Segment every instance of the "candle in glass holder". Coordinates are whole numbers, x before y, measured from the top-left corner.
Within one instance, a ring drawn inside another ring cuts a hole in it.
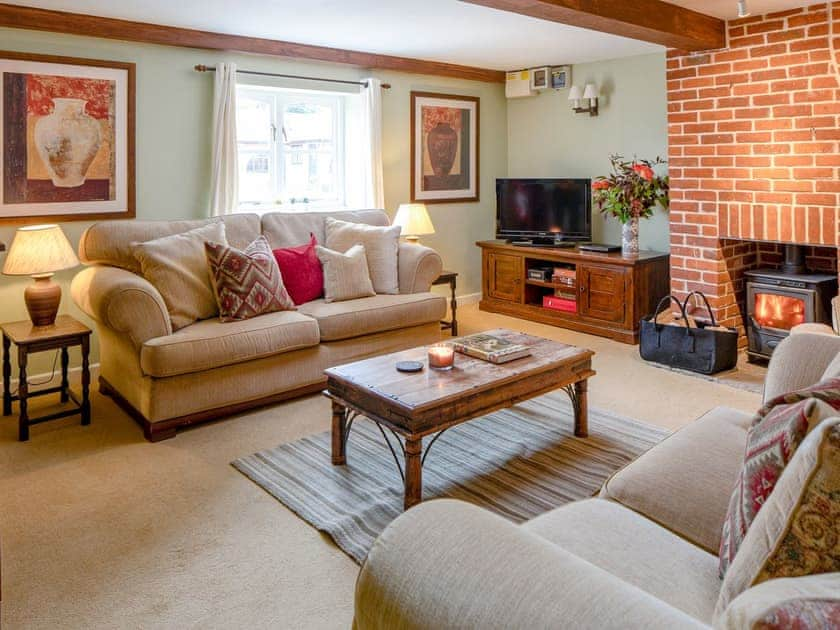
[[[454,347],[448,344],[439,343],[429,347],[428,354],[429,367],[434,369],[443,370],[451,370],[454,364]]]

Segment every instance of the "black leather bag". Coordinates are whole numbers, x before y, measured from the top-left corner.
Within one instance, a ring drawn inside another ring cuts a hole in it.
[[[708,375],[734,368],[737,363],[738,333],[734,328],[719,328],[707,299],[701,292],[691,292],[682,303],[673,295],[668,295],[661,300],[653,314],[640,320],[640,354],[643,359],[673,367]],[[686,307],[690,299],[696,295],[702,299],[709,313],[710,321],[708,325],[699,324],[692,326],[692,322],[686,315]],[[685,325],[675,325],[658,323],[657,318],[663,307],[674,301],[679,307]]]

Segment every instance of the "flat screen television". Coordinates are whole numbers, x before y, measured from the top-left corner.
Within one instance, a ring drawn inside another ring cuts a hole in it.
[[[546,244],[559,241],[591,241],[592,228],[591,179],[496,179],[497,208],[497,238],[513,241],[520,240]]]

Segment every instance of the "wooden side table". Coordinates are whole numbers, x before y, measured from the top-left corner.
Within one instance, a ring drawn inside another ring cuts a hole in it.
[[[450,306],[451,312],[451,321],[441,321],[441,328],[444,330],[451,330],[452,336],[458,336],[458,329],[456,311],[457,311],[456,290],[456,285],[458,273],[444,270],[440,274],[437,279],[432,282],[433,285],[440,285],[449,284],[451,292]]]
[[[19,441],[29,440],[29,427],[35,424],[79,414],[83,425],[89,425],[91,420],[89,394],[90,385],[89,356],[91,330],[71,316],[61,314],[53,325],[36,327],[29,320],[17,322],[0,324],[3,340],[3,416],[12,415],[12,403],[19,400]],[[30,392],[27,379],[28,354],[58,349],[61,353],[61,385]],[[28,413],[28,398],[47,394],[60,393],[60,402],[65,403],[72,400],[74,408],[31,419]],[[81,345],[82,361],[82,392],[81,399],[70,389],[68,376],[69,358],[68,348]],[[11,364],[10,355],[12,342],[18,349],[19,380],[17,396],[11,394]]]

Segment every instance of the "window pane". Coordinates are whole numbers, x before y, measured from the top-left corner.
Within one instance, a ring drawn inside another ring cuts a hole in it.
[[[239,156],[239,197],[242,202],[266,201],[272,199],[272,167],[271,163],[272,129],[271,105],[269,101],[252,98],[240,93],[237,102],[237,129]]]
[[[311,101],[301,101],[286,104],[283,113],[284,182],[283,186],[287,199],[304,200],[338,199],[336,169],[337,148],[335,123],[337,111],[334,104]]]

